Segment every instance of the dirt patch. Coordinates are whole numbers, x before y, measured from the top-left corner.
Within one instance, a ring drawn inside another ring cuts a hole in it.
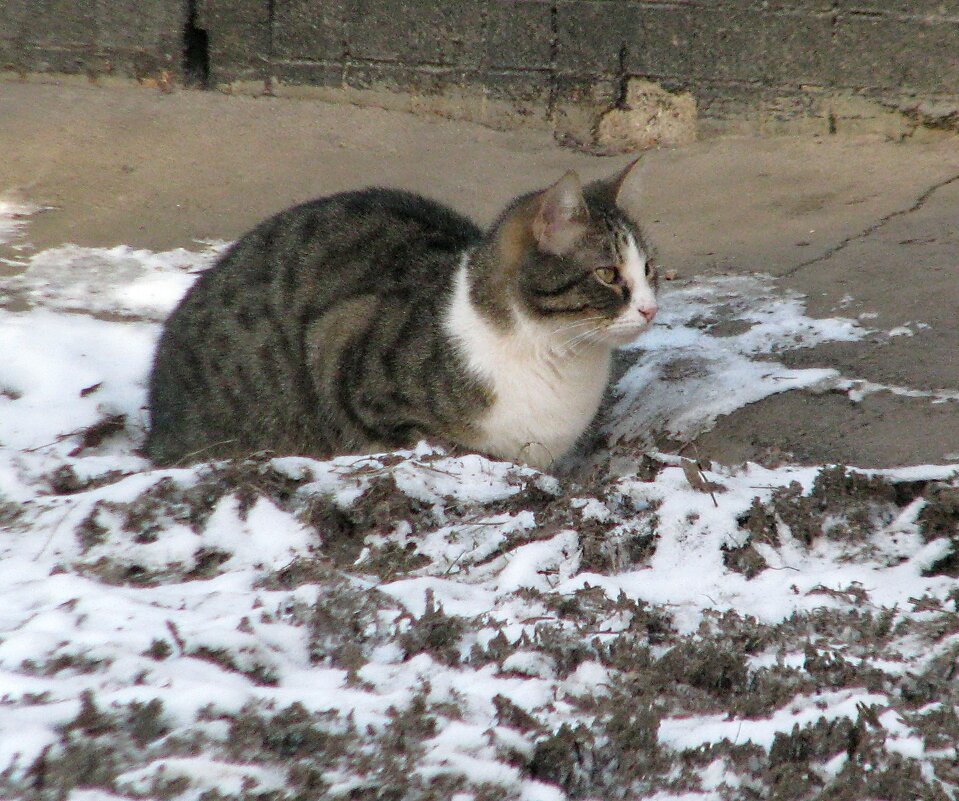
[[[201,539],[203,530],[220,501],[229,495],[236,498],[239,517],[243,520],[259,498],[266,498],[282,509],[291,510],[295,491],[309,476],[294,479],[274,467],[267,458],[214,463],[203,469],[194,481],[180,481],[166,475],[129,502],[97,500],[73,529],[83,557],[78,564],[81,571],[108,583],[153,586],[170,580],[208,578],[218,574],[232,554],[221,548],[206,546]],[[157,545],[175,526],[186,526],[197,535],[197,545],[190,558],[166,563],[162,568],[145,557],[137,558],[135,546]],[[47,480],[51,488],[57,487],[70,494],[108,484],[109,476],[101,476],[89,482],[79,482],[72,468],[55,470]]]
[[[959,577],[959,488],[953,484],[936,483],[930,485],[923,494],[925,503],[918,516],[919,529],[924,539],[930,541],[941,538],[948,538],[950,545],[949,552],[939,559],[927,569],[927,575],[943,575]]]
[[[28,770],[31,783],[30,798],[46,799],[65,798],[75,789],[90,787],[115,788],[123,766],[137,750],[150,751],[154,743],[170,731],[161,702],[153,701],[146,703],[135,702],[125,705],[114,705],[107,711],[98,706],[92,693],[86,692],[81,697],[81,707],[75,718],[62,727],[58,742],[46,748]],[[17,789],[8,787],[9,798],[22,798]],[[0,788],[6,784],[4,777],[0,776]]]
[[[821,538],[853,544],[864,543],[877,531],[892,522],[899,513],[929,489],[929,482],[891,481],[880,476],[853,471],[841,466],[822,468],[817,476],[810,492],[806,493],[798,482],[773,491],[769,502],[763,502],[757,497],[747,511],[736,521],[748,537],[738,546],[723,545],[725,565],[752,579],[769,566],[754,546],[760,543],[778,547],[782,536],[787,533],[808,547]],[[927,517],[938,520],[938,512],[930,511]]]
[[[252,703],[238,712],[209,707],[201,722],[186,735],[171,731],[160,704],[108,708],[94,695],[28,774],[46,799],[84,785],[118,793],[134,791],[119,777],[150,760],[201,754],[282,777],[283,789],[269,796],[250,772],[245,794],[211,796],[223,801],[264,795],[281,800],[330,795],[338,776],[350,775],[353,799],[395,798],[432,801],[462,792],[490,801],[515,797],[505,784],[477,781],[464,771],[419,772],[430,745],[456,726],[476,726],[475,699],[437,689],[423,675],[499,684],[485,703],[482,756],[519,779],[552,783],[570,798],[620,798],[704,792],[704,776],[719,764],[735,785],[772,799],[938,798],[937,784],[891,746],[898,726],[906,726],[930,754],[946,748],[959,727],[955,713],[956,601],[916,597],[913,611],[878,607],[862,585],[817,585],[804,592],[823,605],[773,624],[733,611],[701,610],[696,630],[682,630],[671,607],[636,600],[605,588],[623,574],[642,573],[656,554],[664,506],[643,499],[646,484],[549,482],[513,467],[490,500],[472,501],[417,481],[453,475],[440,454],[359,466],[338,476],[350,492],[316,491],[313,474],[264,459],[200,467],[191,479],[164,477],[127,503],[95,501],[74,530],[83,554],[81,571],[100,580],[144,587],[215,579],[231,556],[220,547],[200,546],[181,564],[120,575],[141,563],[102,553],[105,548],[159,543],[178,526],[201,539],[214,505],[230,496],[244,516],[263,498],[315,532],[317,543],[283,566],[259,572],[253,592],[289,598],[277,606],[265,601],[239,623],[233,644],[182,631],[172,619],[142,653],[151,665],[192,658],[264,692],[284,682],[269,650],[256,639],[257,626],[280,621],[303,632],[312,667],[342,671],[342,690],[362,694],[382,691],[383,654],[390,654],[389,671],[416,664],[421,677],[401,703],[347,715],[309,711],[305,706]],[[898,481],[837,467],[822,469],[805,489],[797,483],[758,496],[737,520],[742,539],[714,546],[725,567],[755,581],[771,569],[766,555],[793,545],[810,551],[825,544],[851,558],[876,546],[876,534],[908,511],[925,541],[954,540],[957,503],[953,483]],[[442,581],[458,570],[466,593],[477,576],[503,569],[528,549],[558,547],[562,545],[575,590],[560,591],[560,570],[551,564],[497,600],[497,611],[453,614],[427,584],[422,610],[413,614],[391,593],[406,581]],[[96,676],[108,667],[82,650],[65,650],[21,669],[35,676]],[[768,727],[759,744],[730,734],[698,745],[671,745],[670,727],[689,719],[710,726]],[[156,772],[135,791],[150,798],[181,794],[197,786],[175,772]],[[913,670],[899,670],[897,653],[917,646],[937,655]],[[865,694],[872,699],[847,715],[831,713],[843,699]],[[507,691],[519,681],[551,688],[544,696]],[[940,778],[952,775],[950,757],[927,757]],[[445,547],[464,547],[464,537],[478,555],[450,560]],[[525,609],[521,622],[502,619],[502,608]],[[800,722],[784,724],[796,709],[806,710]],[[733,496],[717,484],[718,502]],[[0,786],[12,798],[25,788]]]

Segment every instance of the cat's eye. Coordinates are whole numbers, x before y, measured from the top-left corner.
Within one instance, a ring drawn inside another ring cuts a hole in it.
[[[612,267],[601,267],[594,270],[594,274],[598,280],[605,284],[610,285],[615,283],[617,276],[617,271]]]

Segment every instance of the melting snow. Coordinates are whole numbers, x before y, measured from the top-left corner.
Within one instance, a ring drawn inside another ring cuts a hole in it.
[[[954,579],[931,569],[952,551],[947,536],[921,536],[922,497],[868,509],[870,530],[846,539],[826,535],[833,521],[805,542],[776,499],[809,497],[822,470],[795,466],[705,470],[712,494],[693,487],[680,459],[660,454],[653,479],[629,475],[570,498],[555,477],[474,455],[452,457],[425,444],[413,451],[321,461],[288,456],[248,466],[213,465],[157,470],[136,452],[145,431],[145,381],[161,319],[223,245],[216,242],[199,252],[59,247],[22,259],[23,272],[0,285],[27,309],[0,309],[0,767],[8,794],[19,794],[82,736],[94,744],[112,731],[133,732],[100,790],[74,790],[69,798],[197,797],[211,788],[229,797],[305,786],[299,737],[328,760],[316,786],[332,798],[384,780],[375,758],[415,739],[406,781],[449,782],[449,797],[464,801],[493,786],[506,798],[561,801],[583,776],[624,764],[614,738],[593,744],[574,726],[613,720],[601,705],[629,686],[630,669],[613,657],[618,642],[639,635],[649,665],[735,619],[772,630],[817,615],[882,615],[905,627],[878,658],[811,629],[807,640],[834,649],[826,668],[799,646],[749,645],[751,676],[779,669],[801,690],[756,713],[660,707],[645,748],[668,754],[750,746],[772,754],[792,731],[848,720],[886,732],[886,751],[917,762],[931,785],[952,787],[936,773],[956,752],[919,731],[923,716],[939,714],[935,705],[900,713],[889,691],[871,690],[867,679],[814,688],[800,674],[857,664],[863,676],[920,674],[957,647],[944,606],[954,597]],[[690,438],[727,412],[774,393],[843,382],[833,370],[788,370],[774,358],[784,349],[862,337],[867,332],[856,320],[806,318],[801,297],[781,293],[771,278],[724,277],[666,287],[657,326],[637,346],[634,363],[618,384],[610,436],[621,443],[642,440],[653,427]],[[747,781],[733,751],[718,751],[682,780],[668,770],[645,797],[713,799]],[[953,479],[956,467],[921,467],[864,474],[893,486]],[[31,207],[0,202],[0,240],[14,238]],[[827,780],[850,768],[842,754],[828,752],[817,769]],[[760,564],[753,575],[729,560],[747,549]],[[548,746],[572,762],[565,774],[547,760]],[[656,699],[636,696],[628,714],[656,707]],[[83,437],[104,418],[118,421],[91,441]],[[765,539],[748,527],[751,513],[768,528]],[[370,494],[387,487],[389,494],[373,505]],[[294,739],[272,743],[270,729]]]

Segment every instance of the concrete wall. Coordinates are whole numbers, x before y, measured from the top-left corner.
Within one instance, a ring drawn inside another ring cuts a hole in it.
[[[670,3],[627,0],[229,0],[0,0],[0,62],[15,70],[127,74],[138,78],[160,69],[184,78],[184,30],[205,31],[210,85],[292,94],[299,85],[351,99],[391,102],[507,125],[522,122],[549,126],[582,142],[594,137],[603,112],[627,103],[631,78],[650,80],[672,94],[686,90],[695,98],[701,127],[794,125],[825,131],[861,120],[894,125],[892,117],[952,125],[959,91],[959,0],[767,0],[676,0]]]
[[[139,78],[158,75],[162,70],[175,72],[180,69],[185,3],[157,0],[0,0],[0,66],[8,70],[31,72],[87,73],[92,76],[110,74]]]

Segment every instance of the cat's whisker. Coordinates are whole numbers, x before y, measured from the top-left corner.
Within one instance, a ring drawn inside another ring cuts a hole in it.
[[[576,328],[593,324],[595,321],[604,319],[602,315],[597,315],[585,318],[562,325],[554,329],[551,333],[554,335]]]
[[[560,347],[565,350],[574,351],[579,344],[586,342],[592,339],[594,335],[600,331],[601,326],[595,326],[588,330],[577,334],[571,338]]]
[[[633,331],[644,331],[650,328],[648,324],[627,323],[618,323],[610,327],[610,331],[622,331],[626,330]]]
[[[555,337],[556,334],[568,334],[573,333],[574,335],[581,332],[582,329],[592,330],[597,325],[594,321],[580,325],[572,326],[553,332]]]
[[[596,326],[591,326],[584,330],[572,333],[563,343],[564,346],[568,346],[573,343],[582,338],[588,336],[596,330]]]

